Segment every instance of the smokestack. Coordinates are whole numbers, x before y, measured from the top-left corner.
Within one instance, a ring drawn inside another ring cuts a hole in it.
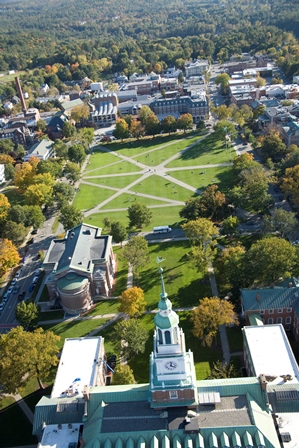
[[[20,99],[22,107],[22,110],[25,118],[27,112],[27,108],[25,102],[21,88],[20,82],[18,77],[15,77],[16,87],[17,87],[18,95]]]

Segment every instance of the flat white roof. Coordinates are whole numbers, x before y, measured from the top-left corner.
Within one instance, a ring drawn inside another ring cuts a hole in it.
[[[69,396],[65,393],[68,389],[70,397],[72,393],[77,397],[82,396],[83,388],[85,385],[94,386],[97,382],[98,370],[102,368],[102,361],[101,357],[104,353],[104,347],[103,338],[99,337],[87,337],[83,338],[71,338],[65,340],[54,384],[52,391],[51,398],[57,397],[64,397]]]
[[[243,328],[245,338],[246,338],[256,376],[263,374],[278,377],[282,375],[290,375],[293,379],[287,383],[297,383],[299,380],[299,369],[290,346],[282,324],[272,324],[274,325],[254,326],[247,326]]]
[[[295,412],[293,413],[279,413],[275,414],[278,415],[277,420],[280,435],[284,434],[289,433],[291,438],[292,439],[288,442],[283,442],[283,447],[288,448],[294,448],[299,440],[299,428],[298,424],[299,418],[299,414]]]
[[[45,448],[69,448],[69,444],[73,443],[77,445],[79,437],[80,424],[76,424],[72,423],[74,424],[48,425],[46,426],[43,432],[42,439],[38,446]]]

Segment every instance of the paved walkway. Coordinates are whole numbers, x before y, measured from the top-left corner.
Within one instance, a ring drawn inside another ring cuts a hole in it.
[[[181,151],[170,157],[154,167],[137,161],[134,157],[138,157],[138,154],[133,157],[126,156],[120,153],[113,151],[106,147],[101,147],[102,151],[109,153],[116,157],[118,161],[106,166],[112,166],[119,163],[120,159],[134,165],[141,170],[135,172],[110,174],[106,175],[93,175],[93,172],[99,169],[85,170],[84,179],[79,180],[81,184],[93,186],[102,189],[106,189],[115,192],[111,196],[92,208],[84,212],[84,216],[87,217],[95,213],[107,213],[115,211],[120,211],[127,210],[127,207],[121,208],[112,208],[108,210],[102,210],[103,207],[110,203],[115,199],[123,194],[133,195],[157,201],[164,201],[161,205],[152,205],[151,208],[170,206],[183,206],[185,202],[160,196],[156,196],[148,193],[141,193],[136,191],[134,187],[140,184],[145,180],[150,177],[157,175],[176,185],[188,190],[194,194],[200,194],[201,190],[193,187],[183,181],[171,176],[169,173],[173,172],[200,169],[206,169],[215,167],[230,166],[232,163],[198,165],[186,167],[182,167],[166,168],[166,165],[180,156],[206,138],[210,134],[207,134],[198,138],[198,140]],[[117,188],[105,185],[105,183],[101,184],[93,182],[93,179],[124,177],[134,175],[140,175],[140,177],[123,188]],[[142,155],[161,150],[175,143],[171,141],[160,146],[149,150],[142,153]],[[188,139],[188,137],[184,137],[181,141]],[[84,167],[88,164],[87,160]]]

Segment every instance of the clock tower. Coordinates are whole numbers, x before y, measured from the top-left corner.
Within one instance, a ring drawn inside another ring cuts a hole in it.
[[[153,340],[153,351],[150,356],[150,381],[151,407],[156,408],[160,408],[184,406],[195,406],[198,401],[197,394],[195,369],[194,365],[193,354],[190,350],[186,352],[184,331],[179,327],[179,318],[176,312],[172,308],[172,304],[167,295],[164,284],[163,275],[163,269],[159,268],[162,293],[161,291],[158,307],[158,312],[154,318],[155,330]]]

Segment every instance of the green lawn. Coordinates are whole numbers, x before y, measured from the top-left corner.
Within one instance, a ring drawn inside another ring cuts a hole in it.
[[[147,231],[151,231],[154,226],[163,225],[163,224],[168,225],[171,227],[177,227],[182,220],[179,215],[179,212],[182,208],[182,206],[170,206],[166,203],[162,207],[150,208],[153,214],[151,222],[148,226],[146,226],[141,230]],[[85,218],[83,222],[89,223],[96,226],[104,227],[103,220],[105,217],[109,217],[113,221],[120,221],[123,225],[127,226],[128,224],[127,211],[105,211],[105,208],[110,209],[110,207],[102,207],[103,213],[95,213]],[[126,202],[122,207],[128,207],[130,204],[130,202]],[[134,196],[125,195],[125,198],[131,197],[134,198]],[[164,202],[157,201],[158,205]],[[139,197],[140,202],[143,202],[141,197]],[[110,206],[114,204],[114,200],[110,204]],[[163,212],[163,216],[161,216],[161,212]]]
[[[73,338],[86,336],[92,331],[104,324],[108,319],[92,319],[90,320],[78,320],[66,321],[56,324],[45,324],[41,326],[46,330],[52,330],[56,335],[59,335],[61,339],[58,343],[59,349],[62,349],[64,342],[65,338]]]
[[[94,207],[103,201],[107,199],[115,193],[115,191],[103,188],[85,184],[81,183],[80,186],[80,191],[78,191],[76,195],[73,203],[78,209],[83,210],[88,210]]]
[[[93,153],[90,156],[88,165],[86,167],[84,175],[92,170],[99,169],[100,167],[104,167],[111,164],[118,163],[119,159],[112,153],[104,151],[100,149],[93,149]]]
[[[118,313],[118,309],[119,303],[117,300],[112,300],[108,299],[110,300],[105,300],[97,303],[91,310],[84,314],[84,318],[86,316],[92,316],[103,315],[107,314]]]
[[[185,201],[191,196],[195,194],[190,190],[178,185],[173,182],[169,181],[167,177],[163,178],[157,175],[153,175],[145,179],[140,183],[134,186],[134,189],[139,193],[144,194],[150,194],[162,198],[160,199],[166,198],[172,200],[181,201]]]
[[[175,167],[194,166],[203,165],[224,163],[231,162],[236,155],[235,150],[231,147],[226,150],[224,142],[216,139],[214,134],[210,134],[212,135],[207,136],[204,140],[185,152],[177,158],[169,163],[166,167],[170,168]]]
[[[169,158],[183,150],[194,143],[199,140],[200,136],[192,136],[186,139],[178,141],[173,142],[173,143],[166,146],[158,146],[153,152],[153,148],[151,148],[143,154],[139,154],[138,156],[134,156],[134,159],[139,162],[145,164],[149,166],[156,166],[160,164],[165,160]]]
[[[1,192],[6,195],[8,199],[11,206],[18,205],[22,205],[22,206],[26,204],[24,196],[19,193],[17,188],[10,188],[10,187],[6,189]]]
[[[149,244],[150,263],[144,269],[140,271],[140,278],[137,282],[144,291],[148,309],[156,309],[159,300],[161,291],[160,278],[156,261],[156,256],[162,256],[165,260],[160,264],[164,271],[163,275],[166,289],[169,299],[172,301],[173,307],[185,307],[196,306],[201,298],[211,295],[210,285],[202,282],[203,278],[203,274],[194,269],[191,264],[187,260],[186,254],[190,248],[188,241],[171,242],[156,244]]]
[[[106,177],[104,176],[99,178],[85,177],[84,180],[101,185],[120,189],[126,187],[130,184],[137,180],[141,176],[139,175],[118,175],[120,176],[110,177]],[[135,190],[135,185],[134,188]]]
[[[83,175],[83,178],[90,176],[105,175],[112,174],[131,173],[138,172],[142,171],[140,167],[133,163],[128,162],[128,161],[117,158],[117,161],[109,165],[103,166],[100,168],[94,169],[90,171],[86,170]],[[113,157],[116,159],[116,156]]]
[[[230,166],[224,167],[217,167],[202,169],[191,169],[179,171],[169,171],[168,174],[173,177],[190,185],[195,188],[202,190],[206,188],[209,185],[216,183],[221,191],[224,192],[233,186],[232,181],[232,176],[231,174],[232,170]],[[190,198],[192,194],[190,191]]]
[[[49,311],[41,312],[39,316],[39,321],[47,321],[52,320],[63,319],[64,316],[64,312],[61,310],[52,310],[54,311]]]
[[[159,199],[155,199],[144,197],[140,195],[131,194],[127,193],[122,193],[122,194],[118,196],[102,207],[101,206],[101,210],[110,210],[120,208],[124,208],[126,209],[136,200],[146,205],[146,206],[159,205],[163,204],[163,198],[161,198],[161,202]],[[136,191],[137,186],[133,186],[131,191]],[[128,213],[125,211],[121,212],[124,213]]]

